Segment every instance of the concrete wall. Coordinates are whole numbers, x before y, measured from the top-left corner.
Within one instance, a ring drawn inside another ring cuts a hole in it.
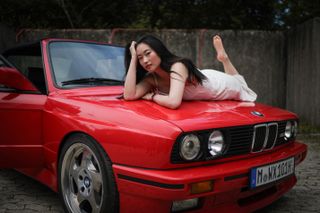
[[[287,34],[288,41],[287,54],[288,59],[287,72],[287,108],[295,112],[300,116],[301,120],[307,122],[312,125],[320,126],[320,52],[320,18],[315,18],[291,30]]]
[[[45,37],[68,38],[84,39],[102,41],[117,44],[124,45],[146,34],[150,33],[158,36],[168,47],[171,51],[180,56],[188,57],[194,61],[199,68],[211,68],[219,70],[223,69],[221,65],[215,58],[215,53],[212,46],[212,36],[218,34],[222,36],[225,47],[231,60],[240,73],[245,77],[250,87],[258,93],[258,102],[289,109],[298,114],[303,122],[307,122],[313,125],[320,126],[320,84],[316,84],[320,79],[320,19],[316,18],[305,23],[287,32],[271,31],[242,31],[222,30],[224,31],[202,29],[204,30],[156,30],[116,29],[90,30],[92,29],[72,30],[27,30],[20,32],[17,36],[17,42],[33,41]]]
[[[249,85],[258,95],[258,101],[264,103],[284,108],[285,106],[285,50],[285,38],[283,32],[251,31],[235,31],[227,30],[223,31],[211,30],[158,30],[152,31],[144,30],[122,29],[115,29],[113,30],[27,30],[19,36],[19,41],[24,42],[46,37],[71,38],[85,39],[101,41],[117,44],[124,45],[146,34],[153,34],[158,36],[167,46],[171,51],[180,56],[187,57],[193,60],[199,68],[211,68],[219,70],[223,70],[222,65],[215,58],[215,52],[212,46],[212,36],[219,33],[222,37],[228,54],[238,71],[246,78]]]
[[[222,65],[215,58],[216,54],[212,46],[212,36],[218,34],[222,36],[226,49],[233,63],[238,70],[247,80],[250,87],[257,92],[259,102],[281,107],[285,107],[285,66],[285,38],[283,32],[249,31],[235,31],[227,30],[223,31],[211,30],[162,30],[150,32],[146,31],[126,30],[125,29],[114,32],[112,42],[118,44],[124,44],[138,38],[147,33],[152,33],[160,37],[171,51],[178,55],[190,58],[196,63],[199,68],[211,68],[219,70],[223,70]]]
[[[79,30],[73,29],[54,29],[50,30],[44,29],[25,29],[20,31],[17,35],[17,42],[21,43],[26,42],[34,41],[45,38],[60,38],[81,39],[89,40],[102,41],[108,41],[109,37],[111,34],[111,30],[103,29],[99,30],[83,29]]]

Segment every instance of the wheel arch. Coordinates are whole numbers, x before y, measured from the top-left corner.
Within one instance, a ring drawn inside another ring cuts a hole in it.
[[[97,145],[102,149],[104,153],[110,161],[111,163],[112,161],[104,147],[101,146],[101,145],[96,138],[87,133],[83,131],[73,131],[68,133],[62,138],[60,145],[59,143],[59,146],[57,156],[56,162],[57,162],[56,166],[56,170],[57,172],[59,168],[59,161],[62,149],[65,145],[70,137],[74,136],[75,135],[82,134],[88,137],[89,137],[96,142],[96,146]],[[58,176],[58,171],[57,174]]]

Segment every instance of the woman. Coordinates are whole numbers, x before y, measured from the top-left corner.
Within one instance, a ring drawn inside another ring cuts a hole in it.
[[[178,108],[181,104],[182,100],[224,100],[255,101],[257,96],[247,85],[243,77],[237,71],[229,59],[224,49],[221,38],[217,35],[213,37],[213,45],[217,52],[217,58],[224,66],[225,73],[213,70],[199,70],[190,60],[176,56],[169,51],[159,39],[151,35],[143,36],[138,42],[133,41],[130,46],[126,51],[126,62],[127,74],[124,87],[124,100],[130,100],[143,99],[153,101],[162,106],[173,109]]]

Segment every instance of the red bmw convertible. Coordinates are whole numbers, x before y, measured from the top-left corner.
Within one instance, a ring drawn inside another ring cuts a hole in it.
[[[0,59],[0,168],[14,168],[48,186],[59,194],[66,212],[80,213],[117,212],[233,212],[252,212],[273,202],[294,186],[296,182],[295,169],[306,157],[307,146],[296,140],[298,121],[297,115],[285,110],[260,104],[230,101],[197,101],[183,102],[178,110],[166,109],[152,102],[143,100],[127,102],[120,97],[123,91],[124,65],[124,48],[101,43],[60,39],[44,39],[40,41],[5,50]]]

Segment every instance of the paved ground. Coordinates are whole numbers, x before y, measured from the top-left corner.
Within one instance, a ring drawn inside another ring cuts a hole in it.
[[[320,150],[320,135],[313,135],[309,136],[299,136],[299,138],[305,142],[308,146],[308,153],[307,157],[300,166],[296,167],[296,173],[298,178],[298,182],[296,186],[290,191],[277,201],[271,205],[260,211],[260,212],[267,213],[275,212],[276,213],[319,213],[320,211]]]
[[[319,200],[320,196],[320,135],[298,136],[306,142],[309,147],[309,152],[306,160],[295,170],[298,177],[298,183],[295,187],[276,202],[260,211],[260,213],[316,213],[320,212],[320,204]],[[20,212],[22,213],[47,212],[55,213],[62,212],[61,204],[56,193],[52,192],[48,188],[29,178],[13,170],[0,170],[0,213],[9,213]]]

